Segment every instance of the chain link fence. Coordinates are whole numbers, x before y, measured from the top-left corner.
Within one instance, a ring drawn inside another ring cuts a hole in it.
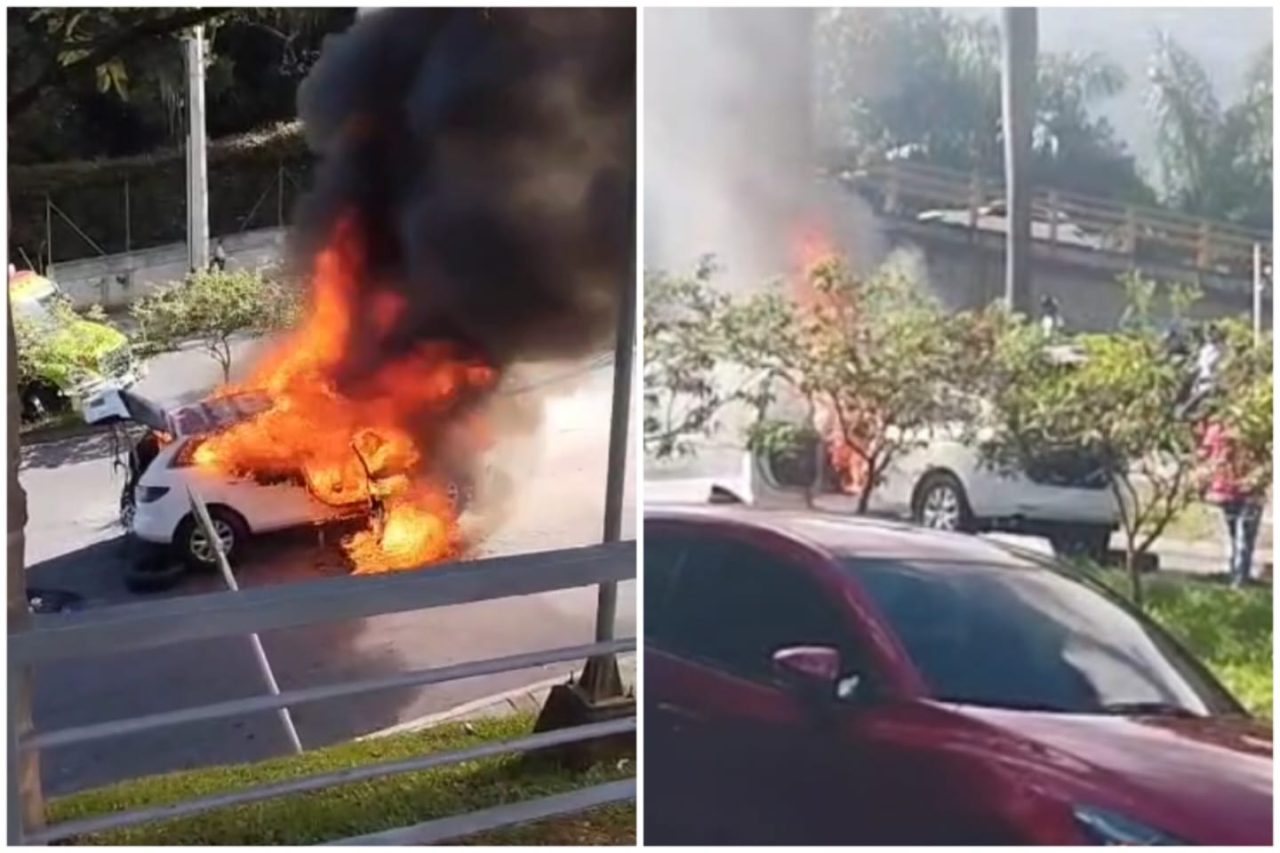
[[[185,242],[187,236],[185,151],[173,149],[152,155],[108,161],[79,162],[10,167],[10,263],[43,271],[48,264],[104,255],[111,255]],[[312,163],[296,125],[286,125],[263,134],[210,143],[208,171],[210,233],[214,238],[262,228],[283,227],[309,182]]]

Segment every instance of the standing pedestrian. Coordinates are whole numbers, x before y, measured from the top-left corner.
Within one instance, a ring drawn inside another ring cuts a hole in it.
[[[1041,328],[1046,337],[1051,338],[1057,337],[1061,332],[1064,325],[1057,299],[1047,294],[1040,301],[1041,313]]]
[[[1250,582],[1253,553],[1261,519],[1262,505],[1258,489],[1249,482],[1248,473],[1241,464],[1235,438],[1223,423],[1212,421],[1207,424],[1202,437],[1200,452],[1208,467],[1208,486],[1205,500],[1219,506],[1226,524],[1230,544],[1228,572],[1232,586],[1240,587]]]
[[[213,256],[210,262],[210,271],[225,271],[227,260],[227,256],[222,243],[218,241],[215,246]]]

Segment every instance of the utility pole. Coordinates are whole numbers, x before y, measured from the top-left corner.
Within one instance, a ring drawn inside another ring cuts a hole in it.
[[[7,838],[10,846],[21,844],[23,836],[44,827],[44,806],[38,750],[21,749],[19,743],[33,731],[33,694],[31,670],[26,667],[17,670],[11,666],[8,671],[8,764],[7,768],[8,802]],[[12,634],[30,629],[30,615],[24,566],[25,548],[25,526],[28,519],[26,494],[19,480],[20,444],[19,423],[21,405],[17,389],[17,352],[12,310],[7,312],[8,363],[7,378],[8,491],[7,588],[8,632]]]
[[[202,26],[196,25],[184,41],[187,73],[188,135],[187,144],[187,234],[189,265],[192,270],[206,270],[209,264],[209,230],[205,106],[205,46]]]
[[[1031,203],[1033,190],[1029,171],[1032,134],[1036,99],[1037,11],[1034,7],[1016,7],[1003,9],[1002,70],[1002,106],[1004,137],[1007,222],[1005,299],[1011,310],[1030,313],[1032,304],[1030,256],[1031,246]]]

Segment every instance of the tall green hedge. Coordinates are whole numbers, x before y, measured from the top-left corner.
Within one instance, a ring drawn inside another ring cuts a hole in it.
[[[186,235],[185,150],[173,147],[137,157],[9,167],[10,217],[10,261],[23,265],[23,251],[34,264],[46,263],[49,253],[46,225],[46,197],[75,224],[75,229],[55,211],[49,217],[54,262],[97,255],[97,251],[76,229],[82,231],[107,254],[183,241]],[[218,235],[277,225],[280,219],[279,175],[284,172],[283,210],[285,218],[309,183],[312,158],[305,145],[300,124],[295,121],[245,135],[209,142],[208,151],[209,210],[211,234]],[[126,228],[126,184],[129,214]]]

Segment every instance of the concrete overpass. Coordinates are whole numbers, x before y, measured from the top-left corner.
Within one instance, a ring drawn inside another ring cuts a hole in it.
[[[1204,296],[1189,312],[1195,317],[1206,319],[1253,314],[1253,283],[1248,277],[1197,270],[1183,266],[1147,261],[1120,253],[1035,241],[1032,250],[1032,302],[1047,294],[1056,298],[1069,329],[1095,332],[1116,327],[1126,307],[1126,294],[1119,277],[1136,270],[1146,277],[1160,282],[1198,285]],[[952,310],[980,308],[1002,297],[1004,288],[1005,234],[877,215],[876,223],[886,250],[913,253],[923,262],[923,270],[934,293]],[[1264,329],[1272,326],[1272,300],[1269,288],[1264,291],[1261,307]]]
[[[1196,285],[1204,295],[1190,313],[1204,319],[1233,315],[1252,315],[1254,307],[1255,250],[1260,252],[1262,325],[1270,329],[1272,234],[1165,210],[1124,205],[1110,200],[1042,188],[1035,193],[1032,251],[1032,305],[1047,294],[1055,297],[1070,328],[1101,331],[1116,326],[1127,303],[1120,277],[1135,271],[1157,282]],[[934,291],[950,309],[980,308],[1003,295],[1005,239],[1003,214],[991,206],[1004,197],[1000,180],[907,162],[892,162],[864,169],[840,171],[832,180],[837,207],[857,211],[855,228],[873,230],[877,238],[876,263],[896,252],[914,259]],[[933,211],[933,221],[922,221],[923,211]],[[1166,308],[1159,296],[1156,311]]]

